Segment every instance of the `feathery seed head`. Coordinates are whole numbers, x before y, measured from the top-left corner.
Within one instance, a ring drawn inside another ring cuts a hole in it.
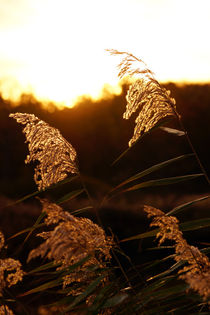
[[[129,146],[131,146],[145,133],[149,131],[157,125],[160,121],[169,116],[175,116],[174,107],[175,109],[175,100],[170,96],[170,92],[160,86],[159,82],[154,78],[154,75],[151,70],[148,69],[146,65],[142,60],[138,58],[133,55],[126,52],[120,52],[116,50],[107,50],[113,55],[125,55],[120,64],[118,65],[119,69],[119,77],[121,78],[126,75],[139,77],[130,87],[127,93],[126,97],[127,103],[126,110],[123,116],[124,119],[129,119],[132,114],[137,111],[139,112],[138,116],[136,120],[136,125],[134,130],[134,134],[132,138],[129,142]],[[133,65],[137,64],[137,68]],[[143,67],[138,67],[139,65]]]
[[[3,234],[0,230],[0,252],[1,250],[4,246],[5,242],[5,239]]]
[[[5,259],[0,259],[0,297],[2,293],[2,292],[5,287],[9,287],[16,284],[17,282],[22,280],[24,273],[21,269],[21,263],[17,260],[11,258],[7,258]],[[0,230],[0,251],[4,246],[5,241],[3,233]]]
[[[52,185],[66,178],[69,173],[76,174],[78,173],[76,162],[76,152],[72,145],[67,141],[63,138],[58,129],[52,127],[32,114],[22,113],[17,113],[13,114],[8,115],[15,119],[19,123],[25,125],[23,132],[26,137],[26,141],[28,144],[29,154],[24,162],[27,163],[38,161],[38,165],[35,167],[35,171],[34,178],[39,190],[43,190]]]
[[[206,272],[192,274],[192,272],[189,272],[182,276],[180,276],[180,278],[186,281],[195,292],[196,290],[201,297],[202,295],[204,300],[208,300],[210,297],[210,270],[209,270]]]
[[[8,259],[0,259],[0,291],[2,291],[5,287],[9,287],[16,284],[17,282],[22,280],[24,273],[21,269],[21,263],[17,260],[15,260],[11,258],[6,258]],[[5,274],[8,273],[7,275]]]
[[[62,265],[56,269],[61,270],[78,262],[87,257],[91,257],[87,261],[74,272],[69,274],[64,277],[63,284],[65,286],[73,282],[87,281],[94,277],[94,272],[89,272],[88,267],[95,265],[102,267],[106,266],[104,260],[109,260],[110,258],[111,241],[106,237],[102,228],[95,224],[90,220],[86,218],[78,218],[65,211],[60,207],[45,200],[42,200],[43,210],[47,215],[45,222],[46,225],[56,224],[55,228],[51,231],[38,234],[40,236],[45,240],[38,248],[32,250],[29,255],[28,260],[30,260],[38,256],[44,257],[45,255],[48,259],[52,259],[56,264],[60,264]]]
[[[149,206],[144,206],[144,211],[147,212],[148,218],[153,217],[152,224],[151,222],[150,226],[158,226],[160,229],[156,236],[160,238],[159,244],[162,244],[166,239],[171,240],[175,242],[175,260],[178,262],[182,261],[186,261],[188,265],[179,270],[178,274],[180,274],[179,278],[186,281],[189,285],[191,289],[198,292],[206,301],[210,296],[210,262],[208,257],[204,254],[196,247],[190,246],[184,238],[182,233],[179,229],[179,222],[177,218],[173,216],[168,216],[160,210]]]
[[[1,305],[0,308],[0,315],[6,315],[4,314],[9,315],[14,315],[13,311],[9,309],[7,305]]]

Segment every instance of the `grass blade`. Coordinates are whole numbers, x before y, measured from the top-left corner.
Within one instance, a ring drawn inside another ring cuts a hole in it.
[[[108,299],[105,303],[103,307],[104,308],[108,308],[116,306],[120,304],[126,300],[129,296],[129,295],[125,293],[121,293],[119,294],[118,294]]]
[[[210,218],[202,218],[204,219],[200,219],[187,222],[180,224],[180,229],[183,231],[190,231],[199,229],[209,227],[210,225]]]
[[[83,293],[76,297],[74,301],[69,307],[65,309],[65,311],[69,311],[70,310],[74,307],[79,303],[85,299],[88,295],[92,293],[104,278],[107,275],[103,275],[101,276],[100,276],[93,281],[87,288]]]
[[[32,226],[30,231],[26,237],[24,241],[24,243],[26,242],[32,233],[39,225],[42,219],[45,217],[46,213],[44,212],[42,212],[37,219],[34,225]]]
[[[47,263],[38,267],[34,269],[29,272],[27,272],[27,275],[35,273],[46,270],[57,267],[59,265],[54,263],[55,262],[49,262],[51,263]]]
[[[196,203],[207,199],[210,198],[210,196],[204,196],[206,197],[199,198],[189,202],[183,204],[173,209],[169,212],[167,214],[168,216],[176,214],[182,211],[186,208]]]
[[[71,214],[73,215],[77,215],[77,214],[85,212],[86,210],[93,209],[93,206],[88,206],[86,207],[72,211]]]
[[[29,294],[35,293],[49,289],[55,287],[59,285],[63,282],[63,276],[73,271],[87,261],[87,260],[91,257],[87,256],[86,257],[82,259],[78,262],[63,270],[61,270],[56,274],[58,275],[57,279],[50,281],[39,286],[24,293],[20,296],[30,295]],[[44,270],[46,266],[46,268],[48,268],[53,267],[51,262],[48,264],[44,265],[31,271],[30,273],[33,273],[39,270]],[[55,265],[54,265],[55,267],[57,266]]]
[[[159,278],[167,276],[172,272],[178,268],[182,265],[183,265],[184,262],[182,261],[178,261],[180,262],[177,262],[168,269],[166,271],[162,272],[161,273],[149,278],[149,279],[146,280],[149,281]]]
[[[10,203],[3,208],[5,208],[18,204],[30,198],[38,195],[42,193],[56,188],[72,181],[78,178],[80,176],[78,175],[74,175],[76,176],[72,176],[65,179],[49,187],[44,190],[42,190],[38,191],[38,190],[23,197],[14,202]]]
[[[210,218],[203,218],[205,219],[200,219],[187,222],[180,224],[180,230],[182,231],[186,231],[197,230],[203,228],[209,227],[210,225]],[[136,235],[122,240],[119,242],[124,242],[138,239],[142,239],[155,236],[159,231],[159,229],[154,229],[154,230]]]
[[[22,234],[29,232],[24,241],[24,243],[25,243],[33,231],[37,228],[44,226],[46,224],[42,223],[40,225],[40,223],[42,219],[43,217],[44,219],[45,214],[46,213],[42,212],[37,219],[33,226],[32,226],[21,231],[10,237],[10,239],[12,239]]]
[[[154,130],[158,128],[166,123],[172,119],[169,116],[167,119],[166,117],[164,121],[160,121],[152,128],[148,131],[144,133],[141,137],[137,139],[135,143],[133,144],[120,154],[120,156],[116,159],[114,161],[111,165],[113,166],[114,165],[125,155],[126,155],[127,152],[135,145],[140,141],[147,135],[148,135]]]
[[[150,187],[167,185],[176,184],[184,181],[191,180],[197,178],[201,176],[204,176],[203,173],[198,173],[200,174],[196,174],[180,176],[165,178],[154,180],[147,181],[130,187],[122,191],[123,192],[131,191],[136,190],[143,188]]]
[[[58,279],[53,280],[43,284],[22,294],[19,296],[24,296],[29,295],[35,293],[36,293],[47,290],[48,289],[59,286],[61,284],[62,284],[63,279],[62,278],[58,278]]]
[[[25,229],[15,234],[8,238],[11,239],[16,238],[18,236],[31,231],[33,227],[35,230],[34,226],[33,224],[33,226]],[[46,223],[42,223],[37,225],[36,224],[36,228],[38,228],[46,225],[44,224]]]
[[[134,181],[143,177],[158,170],[162,169],[162,168],[167,166],[172,163],[183,160],[184,159],[195,155],[193,154],[185,154],[187,155],[182,155],[171,159],[157,164],[152,166],[141,172],[140,172],[124,181],[113,189],[114,190],[115,190],[125,185],[130,182]]]
[[[98,310],[106,303],[107,294],[108,295],[110,290],[113,286],[113,283],[112,283],[103,287],[97,294],[97,295],[94,300],[92,304],[88,309],[91,314],[93,314],[97,315],[98,314]]]
[[[80,190],[75,190],[69,193],[68,193],[62,197],[55,203],[60,204],[61,204],[70,200],[76,197],[82,193],[83,191],[84,193],[84,189],[78,189]]]

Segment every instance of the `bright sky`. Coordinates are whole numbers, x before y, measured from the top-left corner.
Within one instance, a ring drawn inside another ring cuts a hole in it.
[[[33,92],[38,99],[50,100],[71,106],[78,95],[89,94],[93,97],[97,97],[105,83],[116,85],[118,81],[116,66],[119,60],[105,52],[106,47],[130,52],[145,61],[148,66],[155,74],[157,79],[161,81],[210,81],[210,43],[209,39],[210,27],[210,0],[0,0],[0,90],[5,98],[18,98],[22,92]]]

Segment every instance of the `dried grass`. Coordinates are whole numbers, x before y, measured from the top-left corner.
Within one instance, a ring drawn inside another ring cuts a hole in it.
[[[13,311],[9,309],[7,305],[1,305],[0,308],[0,315],[14,315]]]
[[[129,146],[131,146],[145,133],[149,131],[157,125],[160,121],[169,116],[175,116],[175,101],[170,95],[170,91],[168,91],[160,85],[158,81],[154,77],[154,75],[151,70],[149,70],[144,62],[140,59],[129,53],[125,52],[120,52],[116,50],[107,50],[113,55],[123,55],[125,56],[122,60],[118,66],[119,68],[119,77],[121,78],[126,75],[132,76],[137,76],[138,78],[130,87],[128,91],[126,96],[127,104],[125,113],[123,115],[123,119],[129,119],[134,112],[138,111],[138,115],[135,121],[136,123],[133,136],[129,142]]]
[[[21,268],[23,268],[22,267],[21,263],[17,260],[10,258],[6,258],[4,259],[0,259],[0,299],[3,295],[4,288],[8,288],[16,284],[23,279],[24,273]],[[13,315],[14,313],[9,309],[7,305],[1,305],[0,308],[0,315],[3,314]],[[0,230],[0,250],[5,246],[5,242],[3,233]]]
[[[8,115],[15,119],[19,123],[26,125],[23,130],[26,137],[26,141],[28,144],[29,154],[24,162],[27,163],[38,161],[38,165],[35,167],[35,171],[34,178],[39,190],[44,190],[48,187],[66,178],[69,173],[76,174],[78,173],[78,169],[76,163],[76,152],[72,145],[68,141],[63,138],[58,129],[52,127],[32,114],[22,113],[17,113],[13,114]]]
[[[45,223],[47,226],[51,225],[55,225],[54,229],[37,235],[41,237],[45,240],[38,248],[32,250],[29,255],[28,261],[38,256],[44,257],[45,256],[49,259],[54,261],[57,264],[61,264],[61,266],[57,267],[57,270],[61,270],[71,266],[89,256],[90,258],[81,266],[75,271],[65,276],[63,280],[63,287],[75,282],[84,282],[85,284],[89,283],[91,279],[94,279],[95,275],[94,271],[91,272],[89,267],[94,266],[105,267],[105,261],[110,260],[111,240],[106,237],[102,228],[95,224],[90,220],[86,218],[76,218],[56,204],[50,203],[46,200],[42,200],[43,210],[47,215],[45,219]],[[77,290],[74,294],[78,294]],[[81,290],[82,286],[78,289]]]
[[[168,216],[160,210],[149,206],[145,206],[144,209],[147,214],[148,218],[153,218],[152,222],[149,226],[156,226],[160,229],[156,236],[159,240],[159,245],[163,243],[166,240],[170,240],[175,242],[175,260],[178,262],[187,262],[187,266],[184,266],[178,273],[180,274],[179,278],[186,281],[189,285],[190,288],[197,292],[202,296],[205,301],[210,298],[210,262],[207,256],[201,252],[197,247],[190,246],[184,238],[182,233],[179,229],[179,222],[177,218],[173,216]]]

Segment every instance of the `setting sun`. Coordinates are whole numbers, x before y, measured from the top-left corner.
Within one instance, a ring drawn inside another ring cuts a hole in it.
[[[4,98],[17,100],[21,93],[33,93],[37,99],[44,101],[51,101],[68,106],[72,106],[79,95],[87,94],[94,98],[99,97],[104,84],[110,84],[113,88],[113,93],[120,93],[120,88],[117,84],[117,60],[105,52],[105,48],[111,48],[129,51],[143,59],[155,73],[157,78],[162,81],[210,81],[210,47],[206,36],[210,26],[210,4],[209,0],[197,1],[161,0],[157,1],[153,0],[96,1],[34,0],[16,0],[10,1],[0,0],[1,17],[0,22],[0,35],[1,39],[0,60],[1,69],[0,76],[0,90]]]

